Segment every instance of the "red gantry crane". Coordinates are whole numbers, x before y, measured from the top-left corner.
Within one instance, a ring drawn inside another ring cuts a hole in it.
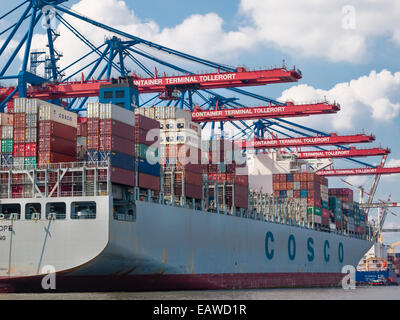
[[[342,144],[363,143],[369,143],[375,140],[375,136],[373,135],[357,134],[355,135],[339,136],[333,133],[329,136],[300,137],[298,138],[276,139],[264,139],[249,141],[239,141],[235,143],[239,144],[243,148],[258,148],[262,149],[271,148],[292,147],[309,146],[332,145]]]
[[[236,72],[223,72],[174,76],[168,76],[149,78],[140,78],[133,75],[133,82],[138,88],[139,93],[150,93],[171,92],[174,90],[199,90],[253,86],[257,86],[275,83],[295,82],[301,79],[301,73],[295,69],[289,70],[285,68],[278,68],[267,70],[247,71],[244,67],[236,68]],[[39,86],[32,86],[27,89],[27,96],[30,98],[36,98],[44,100],[74,98],[91,97],[99,96],[100,85],[105,84],[110,84],[111,80],[89,80],[87,81],[66,82],[58,83],[45,83]],[[6,88],[0,88],[0,101],[4,100],[16,87],[8,87]]]
[[[386,155],[390,153],[390,149],[388,148],[385,149],[381,148],[361,149],[357,149],[354,147],[350,147],[350,149],[341,149],[333,150],[319,151],[315,151],[297,152],[297,159],[312,159],[335,158],[360,157],[373,156],[377,156]]]
[[[199,122],[233,121],[238,120],[243,120],[260,119],[282,117],[295,117],[322,114],[337,113],[340,109],[340,105],[336,103],[330,104],[326,102],[311,104],[296,105],[288,101],[285,105],[276,106],[271,104],[267,106],[227,109],[207,110],[198,109],[191,112],[192,121]]]

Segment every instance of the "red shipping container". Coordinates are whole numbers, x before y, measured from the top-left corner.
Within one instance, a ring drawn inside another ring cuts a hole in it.
[[[14,128],[13,133],[13,142],[16,143],[24,143],[25,141],[25,127],[23,128]]]
[[[38,163],[41,164],[55,163],[66,162],[75,162],[76,158],[70,155],[67,155],[59,153],[47,151],[39,151],[38,154]]]
[[[238,207],[243,208],[247,208],[248,206],[248,188],[244,186],[236,185],[234,186],[235,198],[235,206]]]
[[[143,116],[144,115],[135,114],[135,121],[134,125],[136,128],[140,128],[146,131],[148,131],[152,129],[159,129],[160,127],[160,123],[156,120]]]
[[[277,174],[273,174],[272,179],[273,177],[273,182],[279,182],[279,176]]]
[[[324,217],[329,219],[330,215],[330,214],[329,210],[325,209],[322,209],[322,215],[323,219]]]
[[[132,171],[114,167],[111,167],[110,172],[110,179],[112,183],[115,183],[130,186],[135,186],[135,171]]]
[[[17,185],[19,186],[14,186],[10,187],[12,188],[12,198],[21,198],[23,194],[23,185]]]
[[[337,230],[341,230],[342,228],[342,224],[340,220],[336,220],[336,228]]]
[[[99,148],[99,136],[97,135],[88,135],[87,140],[87,149],[90,150],[98,150]]]
[[[25,145],[24,143],[20,143],[18,144],[14,144],[13,147],[13,157],[24,157],[25,155]]]
[[[294,188],[294,183],[292,182],[287,182],[286,184],[287,190],[293,190]]]
[[[71,156],[76,156],[76,140],[74,141],[63,139],[63,138],[47,136],[40,136],[39,139],[39,151],[49,151],[64,154]]]
[[[202,187],[197,185],[193,185],[188,183],[186,184],[185,185],[185,196],[190,198],[201,199],[202,197]]]
[[[101,121],[97,118],[89,118],[87,122],[88,135],[99,134],[99,121]]]
[[[322,217],[321,220],[321,224],[324,226],[329,226],[329,217]]]
[[[88,121],[87,117],[78,117],[77,119],[77,123],[80,124],[84,124],[86,123],[87,125],[87,119]]]
[[[105,135],[101,135],[99,139],[99,150],[104,151],[113,151],[122,153],[127,154],[133,156],[135,155],[135,145],[134,141],[128,140],[120,137],[114,136]]]
[[[294,190],[294,198],[300,198],[300,190]]]
[[[279,197],[280,195],[280,190],[275,190],[274,193],[274,197]]]
[[[60,123],[53,121],[39,121],[39,136],[49,136],[62,138],[68,140],[75,140],[74,137],[76,137],[77,133],[77,129],[73,127]]]
[[[36,143],[28,143],[26,144],[25,145],[25,157],[35,157],[37,154],[37,147]]]
[[[87,123],[78,123],[77,130],[77,136],[83,136],[87,137],[88,133],[88,127]]]
[[[134,140],[134,127],[118,121],[110,119],[103,119],[105,120],[100,120],[99,129],[100,135],[108,135],[121,137],[128,140]]]
[[[185,177],[185,183],[190,184],[196,186],[202,186],[202,174],[200,173],[195,173],[187,170],[186,169],[184,173]]]
[[[139,172],[138,175],[138,186],[141,188],[150,189],[155,191],[159,191],[160,189],[160,177],[153,176],[149,175]]]
[[[13,127],[16,128],[24,128],[25,130],[25,113],[16,113],[18,114],[14,114],[14,120]]]

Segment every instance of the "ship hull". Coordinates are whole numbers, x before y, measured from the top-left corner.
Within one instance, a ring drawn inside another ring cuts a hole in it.
[[[37,228],[37,235],[20,221],[15,221],[13,244],[3,241],[0,245],[4,253],[0,270],[6,270],[8,266],[14,266],[0,276],[1,289],[11,291],[41,291],[42,274],[36,264],[40,257],[40,266],[55,265],[57,291],[172,290],[265,288],[274,287],[314,287],[339,286],[343,277],[342,268],[347,265],[356,266],[366,251],[372,246],[372,242],[280,223],[270,222],[139,201],[136,202],[136,218],[132,221],[119,221],[112,217],[112,198],[104,197],[102,206],[110,208],[99,213],[90,226],[90,221],[54,221],[53,237],[46,238],[46,247],[31,245],[31,253],[25,258],[23,244],[27,241],[25,233],[43,239],[47,231]],[[79,227],[79,223],[85,223],[90,232],[75,233],[77,238],[70,247],[71,231]],[[75,256],[75,262],[63,256],[63,251]],[[64,222],[64,228],[59,227]],[[92,241],[93,236],[98,240]]]

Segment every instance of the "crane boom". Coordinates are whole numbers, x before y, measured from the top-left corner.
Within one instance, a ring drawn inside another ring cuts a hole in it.
[[[196,110],[191,113],[192,117],[192,121],[199,122],[233,121],[238,120],[243,120],[260,119],[280,117],[293,117],[314,115],[321,114],[335,113],[340,110],[340,106],[336,103],[332,104],[328,104],[327,102],[321,102],[321,103],[297,105],[290,103],[280,106],[276,106],[272,105],[266,106],[243,108],[211,110]]]
[[[237,68],[236,72],[222,72],[190,75],[170,76],[147,78],[132,77],[133,82],[138,88],[139,93],[153,93],[169,91],[174,89],[189,90],[212,89],[251,86],[257,86],[275,83],[295,82],[301,79],[301,72],[295,69],[291,70],[284,68],[278,68],[266,70],[248,71],[244,68]],[[111,80],[92,80],[90,81],[83,81],[56,83],[45,83],[39,86],[32,86],[28,88],[27,95],[30,98],[37,98],[43,100],[99,96],[100,85],[105,84],[111,84]],[[13,88],[0,88],[0,102],[7,98],[8,94],[13,91]]]
[[[376,202],[374,203],[369,203],[359,204],[359,207],[362,208],[371,208],[396,207],[400,207],[400,202]]]
[[[373,175],[380,174],[378,175],[387,174],[395,174],[400,173],[400,167],[396,167],[386,168],[377,167],[375,168],[368,168],[346,169],[342,169],[322,170],[316,173],[323,176],[344,176],[365,175]]]
[[[331,158],[340,158],[357,157],[372,156],[385,155],[390,153],[390,149],[375,148],[369,149],[357,149],[352,147],[348,150],[338,149],[339,150],[316,151],[298,152],[297,155],[298,159],[310,159]]]
[[[250,141],[241,141],[235,142],[243,148],[262,148],[260,149],[269,148],[289,147],[308,146],[331,145],[343,144],[362,143],[368,143],[374,141],[375,137],[372,135],[359,134],[355,135],[342,136],[338,136],[334,134],[329,135],[331,136],[325,136],[303,137],[298,138],[276,139],[265,139]]]

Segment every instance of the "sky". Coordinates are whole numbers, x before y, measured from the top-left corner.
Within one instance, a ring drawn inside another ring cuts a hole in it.
[[[282,66],[283,60],[288,67],[295,66],[302,71],[303,78],[297,83],[281,84],[250,88],[249,91],[268,97],[284,101],[307,102],[326,98],[340,103],[341,111],[335,115],[317,116],[295,119],[297,123],[310,126],[319,130],[341,134],[374,133],[377,140],[371,145],[358,146],[362,148],[377,146],[390,147],[392,152],[386,165],[400,166],[399,122],[400,102],[400,21],[398,17],[400,2],[396,0],[340,0],[336,1],[294,0],[220,0],[216,1],[150,0],[146,1],[132,0],[70,0],[63,4],[84,15],[131,34],[205,59],[232,66],[244,65],[250,68]],[[64,27],[56,24],[61,36],[55,43],[56,48],[64,54],[59,64],[64,68],[89,50]],[[390,194],[393,201],[400,201],[400,175],[382,176],[376,195],[378,199],[386,200]],[[95,44],[101,44],[110,34],[72,18],[63,16]],[[148,50],[149,53],[196,72],[210,69],[161,54],[155,50]],[[346,180],[357,186],[362,184],[368,191],[374,177],[347,177]],[[38,32],[33,39],[33,48],[45,48],[46,40],[43,29],[39,25]],[[385,227],[400,227],[400,210],[391,209],[397,216],[389,214]],[[400,234],[386,234],[383,239],[388,243],[399,241]],[[0,21],[0,31],[16,19],[12,15]],[[335,168],[354,167],[348,160],[335,161]],[[259,101],[241,97],[242,104],[259,105]],[[346,186],[339,178],[331,178],[331,186]],[[379,156],[364,160],[374,164],[381,162]],[[232,92],[222,91],[226,95],[236,97]],[[150,70],[154,70],[154,66],[145,61]],[[5,36],[0,36],[0,43],[4,42]],[[0,56],[0,64],[4,64],[4,58]],[[8,1],[5,9],[12,8]],[[137,66],[132,65],[131,69],[137,71]],[[11,47],[18,43],[12,41]],[[162,72],[164,67],[157,66]]]

